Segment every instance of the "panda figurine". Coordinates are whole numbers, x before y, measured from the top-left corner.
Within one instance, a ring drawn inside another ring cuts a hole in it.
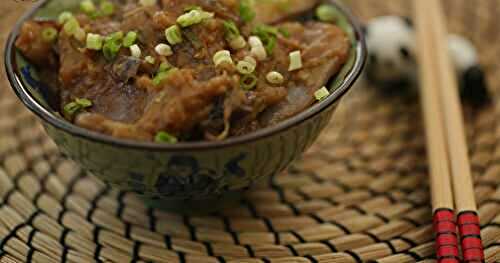
[[[401,91],[401,87],[413,87],[417,80],[416,44],[415,34],[413,25],[410,19],[397,16],[383,16],[372,20],[365,28],[365,32],[369,53],[369,57],[366,70],[366,79],[387,91],[392,92],[397,92]],[[460,92],[462,97],[474,105],[482,105],[488,102],[489,98],[486,86],[484,71],[479,64],[478,54],[474,46],[469,40],[457,35],[450,35],[448,38],[448,43],[450,55],[460,80]]]

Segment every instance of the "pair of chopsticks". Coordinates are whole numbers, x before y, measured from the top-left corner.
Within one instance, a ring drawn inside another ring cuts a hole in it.
[[[422,108],[426,130],[427,148],[430,167],[430,173],[431,189],[438,262],[460,262],[460,258],[465,262],[484,262],[484,254],[480,234],[480,227],[468,155],[463,117],[459,99],[457,78],[448,53],[447,33],[443,11],[440,0],[413,0],[416,17],[417,43],[419,50],[420,79],[421,83],[420,91],[422,102]],[[458,247],[457,224],[459,233],[462,256]],[[457,220],[454,219],[457,211]]]

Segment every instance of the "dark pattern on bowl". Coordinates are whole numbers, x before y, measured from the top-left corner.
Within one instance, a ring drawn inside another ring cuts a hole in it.
[[[65,121],[53,108],[47,88],[39,82],[35,70],[15,49],[14,44],[22,22],[35,16],[48,17],[62,10],[53,10],[54,1],[44,1],[21,19],[11,34],[7,44],[5,58],[8,76],[14,90],[24,104],[41,118],[47,131],[63,152],[104,181],[120,189],[133,191],[144,196],[149,200],[158,200],[162,201],[175,199],[198,200],[246,189],[260,178],[271,176],[281,171],[297,158],[313,143],[329,121],[340,100],[350,88],[359,75],[365,62],[366,50],[359,26],[343,8],[339,7],[346,16],[339,23],[351,34],[353,45],[350,61],[336,77],[331,80],[331,96],[300,114],[278,125],[247,135],[218,142],[181,143],[174,145],[167,145],[121,140],[83,129]]]

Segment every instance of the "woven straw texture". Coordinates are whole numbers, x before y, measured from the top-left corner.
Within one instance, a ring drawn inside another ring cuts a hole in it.
[[[45,134],[36,118],[23,107],[14,96],[2,74],[0,92],[0,263],[25,262],[180,262],[193,263],[240,262],[255,263],[276,262],[305,263],[309,262],[348,263],[376,261],[385,263],[432,262],[433,248],[424,140],[419,108],[414,99],[384,98],[371,88],[358,86],[341,105],[336,120],[313,148],[288,171],[265,182],[248,192],[243,202],[238,206],[211,216],[193,217],[149,209],[133,194],[116,192],[84,172],[74,163],[61,156],[55,146]],[[479,203],[483,238],[486,249],[487,262],[500,262],[500,120],[500,105],[496,101],[492,106],[479,111],[466,109],[467,129],[477,199]],[[451,30],[469,36],[481,49],[481,59],[487,70],[490,88],[496,99],[500,94],[500,49],[497,25],[500,0],[446,0]],[[384,14],[409,14],[411,7],[410,0],[352,0],[347,2],[362,19]],[[0,7],[1,37],[5,41],[8,30],[17,18],[30,4],[17,1],[3,0]]]

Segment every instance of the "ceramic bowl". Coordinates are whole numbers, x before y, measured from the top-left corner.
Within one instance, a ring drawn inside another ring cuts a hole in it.
[[[60,117],[51,105],[47,87],[38,80],[36,69],[25,60],[15,48],[14,43],[19,34],[21,23],[30,18],[49,18],[75,4],[75,0],[56,1],[50,0],[38,3],[32,10],[22,17],[14,28],[8,40],[5,53],[5,60],[8,77],[13,89],[23,103],[40,118],[48,134],[56,143],[62,152],[77,162],[84,168],[111,185],[120,189],[136,192],[148,200],[165,201],[182,199],[191,201],[202,200],[240,191],[249,187],[259,179],[271,176],[283,170],[312,144],[330,120],[338,104],[359,76],[366,60],[366,50],[363,36],[358,23],[346,10],[334,1],[329,1],[338,7],[343,16],[337,23],[350,33],[353,47],[349,61],[338,75],[332,78],[329,84],[331,96],[298,115],[277,125],[244,136],[232,138],[219,142],[193,142],[168,145],[123,140],[114,138],[78,127]]]

